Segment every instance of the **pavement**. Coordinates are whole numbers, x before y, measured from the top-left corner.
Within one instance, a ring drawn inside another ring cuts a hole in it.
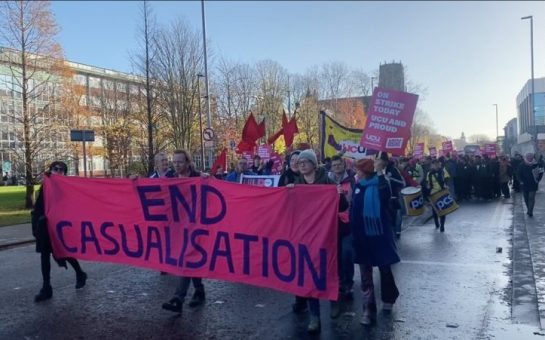
[[[39,256],[35,253],[31,234],[30,225],[0,227],[0,304],[0,339],[88,339],[111,338],[150,339],[355,339],[544,339],[542,330],[545,302],[545,193],[541,191],[537,196],[533,220],[524,214],[521,194],[516,194],[510,199],[461,203],[460,209],[446,217],[446,233],[439,233],[426,215],[406,221],[398,246],[402,262],[392,267],[401,294],[391,314],[379,313],[376,325],[368,328],[360,326],[361,309],[358,270],[356,274],[354,301],[344,303],[342,316],[334,321],[329,318],[329,303],[322,300],[322,334],[312,338],[305,333],[309,315],[298,316],[291,313],[292,296],[272,290],[213,280],[205,280],[207,303],[198,309],[185,306],[181,318],[161,309],[159,305],[170,298],[178,282],[176,277],[134,267],[103,263],[82,262],[82,266],[89,275],[88,285],[76,292],[74,271],[52,266],[53,299],[37,305],[31,300],[40,288]],[[379,292],[378,274],[374,282]]]

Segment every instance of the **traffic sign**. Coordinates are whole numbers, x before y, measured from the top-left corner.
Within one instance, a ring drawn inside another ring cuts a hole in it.
[[[213,141],[215,136],[214,130],[211,128],[207,128],[203,130],[203,137],[204,141]]]
[[[214,141],[204,141],[204,147],[209,148],[213,148],[215,144]]]

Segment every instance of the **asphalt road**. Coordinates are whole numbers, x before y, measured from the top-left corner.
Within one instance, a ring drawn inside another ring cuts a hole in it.
[[[147,270],[117,265],[86,262],[81,263],[89,276],[86,288],[75,291],[75,272],[52,266],[53,299],[36,305],[33,300],[41,285],[38,255],[32,244],[0,251],[0,339],[279,339],[319,338],[332,339],[544,339],[539,334],[539,320],[535,291],[520,291],[517,300],[513,300],[512,278],[513,266],[512,258],[513,204],[511,200],[498,201],[465,203],[460,209],[447,217],[445,234],[436,231],[432,223],[411,226],[403,232],[399,245],[402,262],[394,266],[394,273],[401,295],[391,315],[380,313],[376,326],[364,327],[358,323],[362,312],[359,290],[355,292],[354,302],[345,304],[340,319],[329,319],[329,302],[322,301],[322,334],[313,338],[306,334],[308,315],[297,316],[291,312],[292,296],[272,290],[225,282],[205,280],[207,300],[204,306],[193,309],[186,306],[181,317],[161,309],[161,304],[170,298],[177,283],[176,277]],[[518,265],[515,258],[515,267],[523,274],[531,270],[522,257]],[[511,317],[514,310],[519,310],[516,321]],[[356,289],[360,280],[356,271]]]

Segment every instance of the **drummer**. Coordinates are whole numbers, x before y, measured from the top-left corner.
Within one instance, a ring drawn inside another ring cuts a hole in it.
[[[398,165],[398,169],[401,175],[404,180],[405,184],[404,188],[409,187],[420,187],[420,184],[413,179],[409,172],[409,158],[403,157],[399,159]],[[399,198],[399,204],[401,208],[398,211],[399,230],[396,230],[396,238],[399,239],[401,235],[402,218],[407,214],[406,208],[404,202],[403,196],[399,194],[398,200]]]
[[[446,182],[450,177],[448,171],[442,167],[440,161],[436,159],[434,159],[431,164],[430,170],[426,178],[425,184],[426,188],[423,193],[425,198],[427,199],[436,193],[442,190],[446,187]],[[439,217],[435,209],[432,209],[433,216],[436,228],[436,229],[440,229],[440,232],[443,233],[445,224],[446,216]]]

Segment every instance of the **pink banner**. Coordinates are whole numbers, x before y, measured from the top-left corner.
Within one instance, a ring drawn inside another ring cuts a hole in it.
[[[422,158],[424,154],[424,143],[418,143],[415,145],[414,154],[413,156],[417,158]]]
[[[232,281],[270,288],[302,296],[337,300],[339,286],[337,271],[337,222],[339,197],[334,186],[319,185],[299,186],[292,188],[264,188],[238,184],[212,179],[191,178],[187,179],[91,179],[53,175],[44,179],[46,213],[53,250],[57,258],[72,257],[85,260],[126,264],[182,275]]]
[[[444,141],[446,142],[442,142],[442,149],[444,154],[451,153],[453,150],[453,146],[452,141]]]
[[[411,136],[411,126],[419,95],[376,87],[374,91],[365,127],[361,139],[360,144],[365,147],[374,150],[385,151],[395,155],[403,155],[408,141]]]
[[[429,148],[430,156],[433,157],[437,157],[437,151],[436,147],[431,147]]]
[[[497,144],[495,143],[489,143],[491,144],[486,144],[485,147],[484,154],[490,156],[488,157],[495,158],[497,155]]]

